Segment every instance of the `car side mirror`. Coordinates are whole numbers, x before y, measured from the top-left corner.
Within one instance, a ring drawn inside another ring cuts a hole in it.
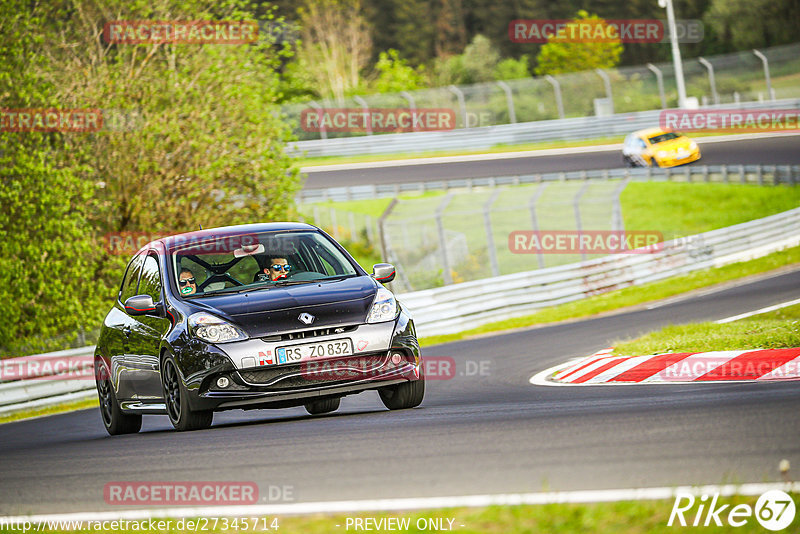
[[[373,272],[371,276],[376,280],[381,283],[388,283],[394,280],[396,273],[396,268],[391,264],[383,263],[373,265]]]
[[[131,316],[141,316],[149,314],[157,313],[157,307],[150,295],[136,295],[127,299],[124,304],[125,311]]]

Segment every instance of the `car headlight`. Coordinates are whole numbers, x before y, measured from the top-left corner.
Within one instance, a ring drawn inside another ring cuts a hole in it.
[[[248,339],[248,336],[241,329],[218,317],[204,312],[198,312],[189,317],[188,322],[190,330],[194,336],[202,340],[212,343],[223,343]]]
[[[665,158],[668,156],[668,152],[664,150],[661,150],[657,152],[657,156],[660,158]]]
[[[368,323],[376,323],[390,321],[396,318],[398,311],[396,300],[392,292],[384,288],[379,288],[377,292],[367,320]]]
[[[698,147],[697,143],[695,141],[691,141],[689,145],[689,149],[692,150],[696,150]]]

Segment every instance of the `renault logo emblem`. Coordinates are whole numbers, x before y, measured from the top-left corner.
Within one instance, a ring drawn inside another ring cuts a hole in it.
[[[316,318],[312,315],[308,313],[303,313],[299,315],[298,319],[305,324],[309,325],[312,324],[315,319]]]

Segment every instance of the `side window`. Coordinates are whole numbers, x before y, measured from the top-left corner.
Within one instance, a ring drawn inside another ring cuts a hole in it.
[[[161,283],[158,263],[154,255],[149,255],[145,258],[142,270],[142,276],[139,285],[138,294],[146,294],[152,297],[154,302],[159,302],[161,299]]]
[[[136,255],[128,265],[119,294],[119,300],[123,303],[129,298],[137,294],[136,292],[142,265],[143,254]]]

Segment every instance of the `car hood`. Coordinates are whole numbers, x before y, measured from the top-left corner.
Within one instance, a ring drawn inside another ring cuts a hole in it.
[[[658,151],[662,151],[672,152],[678,150],[682,148],[688,150],[691,144],[691,140],[687,138],[683,137],[679,138],[653,145],[653,150]]]
[[[224,318],[243,328],[250,337],[260,337],[311,329],[364,323],[377,291],[376,283],[367,275],[341,280],[305,284],[214,296],[193,300],[191,304],[198,311],[204,311]],[[302,323],[298,317],[305,312],[315,317],[311,324]]]

